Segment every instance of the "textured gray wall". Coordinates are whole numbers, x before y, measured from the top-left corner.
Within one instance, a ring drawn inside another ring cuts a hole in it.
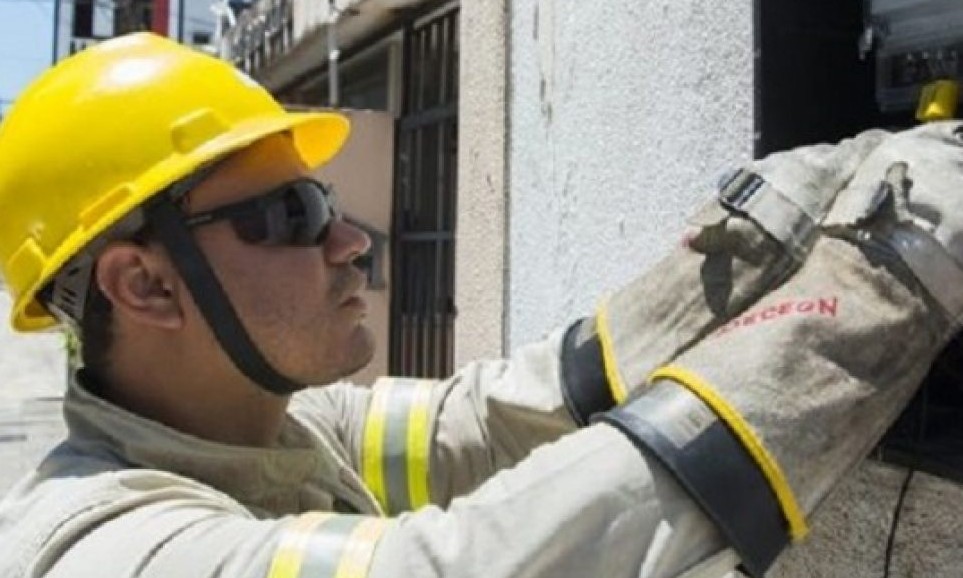
[[[486,0],[482,2],[467,1],[461,5],[460,44],[462,65],[459,72],[458,186],[455,288],[458,311],[455,326],[455,367],[472,360],[502,356],[504,342],[506,205],[505,172],[506,114],[506,56],[508,48],[506,40],[507,16],[505,0]]]
[[[811,519],[811,533],[806,542],[785,552],[777,561],[766,578],[879,578],[884,576],[885,554],[893,517],[901,486],[906,478],[906,470],[867,460],[836,489]],[[925,474],[915,473],[908,488],[895,534],[889,574],[890,578],[959,578],[963,573],[963,486]]]
[[[509,237],[508,348],[530,341],[574,316],[590,312],[601,295],[655,261],[677,240],[685,217],[695,203],[706,195],[722,170],[751,157],[753,121],[753,50],[751,1],[707,2],[700,0],[608,0],[602,3],[567,0],[533,0],[510,3],[509,150],[510,232]]]
[[[599,297],[657,260],[677,239],[687,214],[711,189],[721,171],[751,157],[753,128],[752,2],[707,2],[696,0],[608,0],[604,2],[577,2],[573,0],[529,0],[509,3],[508,142],[508,268],[506,350],[528,342],[577,315],[590,313]],[[866,461],[846,479],[814,516],[810,539],[786,552],[769,574],[769,578],[874,578],[882,576],[890,524],[905,470]],[[910,486],[895,540],[890,577],[963,577],[963,487],[918,473]]]

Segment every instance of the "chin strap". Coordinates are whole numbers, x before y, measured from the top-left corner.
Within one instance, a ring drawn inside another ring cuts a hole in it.
[[[262,389],[277,395],[287,395],[303,389],[307,386],[278,373],[263,356],[249,336],[205,256],[195,242],[181,212],[172,200],[165,195],[159,195],[157,200],[147,208],[147,220],[155,230],[156,236],[169,253],[176,268],[185,282],[193,298],[220,345],[238,369]]]

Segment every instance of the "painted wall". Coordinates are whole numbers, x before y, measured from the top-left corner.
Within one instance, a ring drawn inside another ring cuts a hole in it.
[[[505,0],[487,0],[483,2],[464,2],[460,8],[460,47],[462,64],[459,69],[458,192],[456,223],[455,296],[457,309],[454,356],[455,368],[473,360],[503,356],[506,311],[505,302],[507,217],[506,212],[506,130],[493,130],[493,127],[506,127],[507,74],[506,70],[508,17]]]
[[[685,217],[698,200],[707,196],[721,171],[751,157],[753,121],[753,46],[751,1],[707,2],[696,0],[613,0],[605,2],[581,2],[573,0],[540,0],[510,3],[509,158],[510,233],[507,332],[509,349],[532,340],[575,316],[589,313],[603,291],[618,286],[660,257],[677,240]]]
[[[316,171],[321,181],[333,187],[339,208],[349,217],[384,235],[383,256],[380,271],[385,286],[365,290],[364,295],[368,308],[365,322],[374,335],[376,348],[373,359],[365,368],[347,379],[357,384],[371,384],[377,377],[388,375],[390,300],[390,278],[391,266],[387,241],[390,234],[393,187],[394,139],[394,118],[385,112],[340,110],[351,119],[351,134],[343,149],[328,163]]]

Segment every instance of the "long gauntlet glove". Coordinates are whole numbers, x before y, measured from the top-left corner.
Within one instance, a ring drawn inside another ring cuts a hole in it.
[[[841,189],[848,183],[859,165],[888,135],[882,131],[870,131],[835,145],[814,145],[772,155],[724,178],[717,197],[697,212],[683,244],[640,277],[602,303],[596,315],[570,326],[563,345],[561,369],[567,405],[577,421],[584,424],[591,415],[624,401],[629,392],[643,383],[648,374],[753,304],[762,295],[786,279],[805,260],[816,237],[817,229]]]
[[[826,219],[823,233],[802,268],[778,289],[652,374],[653,389],[603,417],[663,461],[722,531],[751,574],[761,576],[788,541],[802,538],[807,531],[805,518],[849,469],[865,456],[911,398],[936,355],[959,328],[963,309],[963,147],[956,124],[933,125],[893,136],[867,158]]]

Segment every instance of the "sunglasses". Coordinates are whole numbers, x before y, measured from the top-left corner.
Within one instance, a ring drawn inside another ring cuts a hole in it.
[[[201,226],[224,220],[229,221],[239,239],[250,244],[273,246],[318,246],[324,243],[332,223],[340,217],[331,194],[321,183],[309,178],[300,178],[284,184],[263,195],[187,216],[185,221],[188,227]]]

